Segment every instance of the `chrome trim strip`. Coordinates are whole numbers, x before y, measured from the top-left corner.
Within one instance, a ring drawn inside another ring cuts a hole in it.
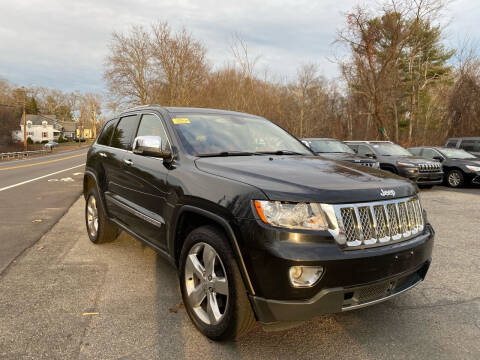
[[[379,303],[390,299],[409,290],[417,285],[421,282],[423,281],[420,277],[419,281],[416,282],[408,287],[388,296],[377,299],[367,302],[355,305],[348,306],[346,307],[342,307],[342,312],[344,312],[352,310],[361,308]]]
[[[116,199],[110,195],[109,194],[105,194],[105,196],[106,200],[111,202],[127,211],[140,218],[159,228],[165,223],[162,217],[162,221],[159,221],[148,216],[136,210]]]

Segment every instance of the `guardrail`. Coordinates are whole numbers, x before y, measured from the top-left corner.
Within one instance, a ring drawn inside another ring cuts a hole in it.
[[[0,160],[8,159],[12,159],[19,158],[17,159],[29,157],[31,155],[45,155],[50,152],[52,150],[48,150],[44,149],[45,150],[26,151],[20,152],[16,152],[0,153]]]

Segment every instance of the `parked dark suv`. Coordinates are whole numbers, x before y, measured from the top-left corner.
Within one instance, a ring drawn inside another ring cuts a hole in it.
[[[468,152],[477,157],[480,157],[480,137],[462,137],[458,138],[449,138],[446,143],[445,147],[452,148],[462,149]]]
[[[233,339],[249,331],[257,321],[273,328],[309,319],[322,314],[347,311],[379,302],[406,291],[424,279],[431,261],[434,233],[422,208],[415,185],[398,177],[370,168],[317,157],[298,140],[268,120],[247,114],[207,109],[168,108],[152,105],[132,109],[107,122],[88,153],[84,182],[86,227],[91,241],[97,243],[113,240],[121,229],[155,249],[179,269],[180,286],[186,310],[195,326],[204,334],[214,340]]]
[[[350,162],[374,168],[379,168],[379,163],[374,159],[356,154],[351,148],[339,140],[328,138],[305,138],[300,140],[311,149],[316,154],[332,159]]]
[[[442,165],[445,176],[445,182],[448,186],[456,188],[464,185],[465,184],[473,184],[480,185],[480,159],[469,153],[461,149],[448,148],[442,147],[416,147],[408,149],[412,154],[426,158],[440,161]]]
[[[414,156],[404,148],[398,145],[388,141],[346,141],[345,143],[353,149],[358,154],[374,158],[378,160],[380,164],[380,168],[407,178],[415,182],[420,186],[426,188],[441,184],[443,180],[443,173],[441,164],[436,161],[429,161],[424,158]]]

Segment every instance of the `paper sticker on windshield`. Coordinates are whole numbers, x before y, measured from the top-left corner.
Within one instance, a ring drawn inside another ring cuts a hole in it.
[[[190,120],[187,118],[173,118],[172,120],[174,124],[190,124]]]

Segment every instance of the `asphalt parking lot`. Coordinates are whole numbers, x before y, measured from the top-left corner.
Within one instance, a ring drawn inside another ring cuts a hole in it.
[[[322,358],[377,359],[480,359],[480,233],[478,228],[480,209],[480,189],[451,190],[439,187],[422,192],[422,200],[437,233],[432,266],[426,280],[414,289],[382,304],[350,312],[317,318],[297,328],[269,334],[258,327],[237,343],[213,343],[196,331],[183,308],[175,270],[152,250],[122,233],[115,242],[98,246],[91,244],[86,234],[83,219],[84,199],[80,198],[54,227],[4,271],[0,278],[0,359],[234,359],[318,359]]]

